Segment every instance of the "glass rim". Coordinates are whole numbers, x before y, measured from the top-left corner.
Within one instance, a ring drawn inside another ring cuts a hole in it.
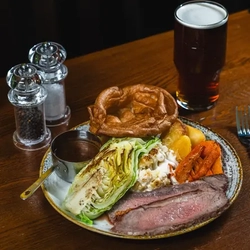
[[[210,29],[214,28],[219,27],[226,23],[228,19],[229,14],[226,8],[221,4],[213,1],[205,0],[191,0],[193,1],[188,1],[183,3],[176,8],[174,12],[174,16],[176,21],[187,27],[193,28],[196,29]],[[205,24],[199,25],[195,24],[191,24],[181,19],[177,14],[178,10],[183,7],[192,4],[196,4],[199,3],[205,3],[213,5],[215,5],[225,11],[225,17],[223,17],[220,21],[210,24]]]

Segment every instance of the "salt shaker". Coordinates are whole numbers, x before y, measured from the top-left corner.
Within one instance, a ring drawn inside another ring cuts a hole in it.
[[[45,111],[46,123],[48,127],[57,126],[63,124],[67,124],[70,118],[71,112],[70,108],[66,105],[65,84],[65,79],[68,73],[68,69],[63,63],[66,58],[66,51],[63,46],[57,43],[53,42],[43,42],[33,46],[30,50],[28,56],[31,63],[37,67],[43,78],[43,85],[46,89],[48,93],[45,103]]]
[[[13,141],[16,146],[21,149],[30,151],[39,149],[45,147],[50,143],[51,139],[51,134],[50,130],[46,127],[45,116],[44,103],[47,96],[47,92],[45,88],[41,85],[42,78],[38,73],[36,68],[30,64],[20,64],[11,68],[8,72],[6,78],[7,83],[11,89],[8,93],[8,97],[9,101],[13,104],[14,108],[14,112],[16,125],[16,130],[13,135]]]

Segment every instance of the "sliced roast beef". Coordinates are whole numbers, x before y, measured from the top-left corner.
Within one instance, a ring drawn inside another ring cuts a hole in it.
[[[129,193],[109,211],[108,215],[111,221],[114,225],[112,229],[115,232],[127,235],[153,235],[171,232],[188,227],[195,223],[200,223],[209,219],[217,216],[230,205],[225,193],[228,183],[227,177],[224,175],[215,175],[213,176],[205,177],[200,180],[188,183],[167,187],[144,193]]]
[[[111,223],[114,223],[117,219],[119,220],[118,216],[119,217],[129,212],[129,211],[148,204],[158,201],[164,200],[180,194],[180,193],[184,194],[184,193],[197,191],[199,188],[199,186],[198,181],[197,183],[193,183],[190,185],[185,185],[185,188],[183,188],[183,185],[175,185],[170,187],[172,188],[166,187],[162,187],[158,189],[152,190],[154,191],[138,192],[130,192],[125,195],[122,199],[118,201],[108,213],[108,216]]]

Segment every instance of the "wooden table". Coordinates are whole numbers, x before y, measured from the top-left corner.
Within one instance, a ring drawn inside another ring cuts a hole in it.
[[[250,165],[249,152],[237,139],[235,123],[235,105],[249,104],[250,86],[250,15],[246,10],[229,16],[227,58],[227,62],[221,76],[220,91],[220,96],[217,106],[208,111],[195,113],[180,110],[180,114],[209,127],[224,137],[236,150],[241,160],[244,173],[242,189],[238,197],[229,210],[213,222],[195,231],[182,235],[164,239],[143,241],[119,239],[94,233],[78,226],[61,216],[48,202],[40,188],[32,197],[25,201],[21,200],[19,196],[38,176],[41,161],[46,149],[30,152],[19,150],[13,144],[12,135],[15,130],[15,123],[13,109],[7,98],[8,87],[4,79],[0,79],[0,105],[1,109],[0,118],[0,193],[1,197],[0,214],[0,249],[80,249],[93,250],[106,249],[110,250],[123,249],[135,250],[190,249],[202,250],[209,249],[217,250],[228,249],[250,249]],[[54,135],[89,119],[86,107],[93,103],[100,91],[110,86],[116,85],[123,86],[131,84],[144,83],[161,86],[174,94],[177,78],[177,74],[173,62],[173,32],[171,31],[127,44],[66,61],[69,71],[66,83],[67,104],[71,107],[72,116],[68,127],[59,127],[52,131]]]

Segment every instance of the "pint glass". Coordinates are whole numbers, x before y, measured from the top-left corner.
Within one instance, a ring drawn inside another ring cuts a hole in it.
[[[228,12],[223,6],[218,3],[210,1],[188,1],[179,6],[175,11],[174,44],[174,62],[179,75],[178,80],[178,84],[176,93],[177,103],[183,108],[196,111],[209,109],[213,107],[219,98],[219,87],[220,73],[225,63],[226,49]]]

